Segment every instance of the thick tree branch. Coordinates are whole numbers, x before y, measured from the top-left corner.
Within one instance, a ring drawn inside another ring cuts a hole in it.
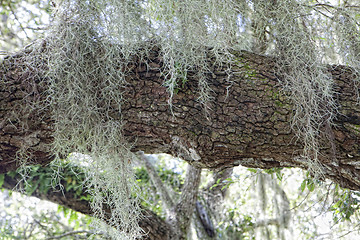
[[[147,153],[169,153],[175,155],[180,152],[181,148],[187,150],[185,160],[196,166],[211,168],[224,168],[239,165],[258,168],[287,167],[295,167],[308,168],[307,163],[298,157],[302,154],[302,145],[290,127],[290,123],[293,106],[281,87],[281,76],[277,76],[274,59],[245,52],[236,52],[231,72],[220,66],[215,66],[208,78],[214,99],[207,120],[202,107],[198,102],[196,74],[191,72],[187,74],[189,81],[174,94],[172,114],[167,103],[168,96],[160,70],[162,65],[159,49],[154,48],[149,57],[147,65],[136,59],[129,66],[133,71],[127,78],[128,84],[123,93],[125,101],[123,107],[124,134],[130,142],[134,144],[133,151],[142,150]],[[20,57],[31,53],[23,53],[7,58],[0,68],[0,173],[19,167],[17,152],[20,148],[29,156],[32,162],[44,164],[52,160],[48,144],[52,142],[53,123],[48,109],[32,110],[22,108],[30,98],[41,100],[46,98],[46,78],[39,76],[37,66],[28,66]],[[359,132],[360,120],[360,107],[357,103],[353,78],[353,72],[350,68],[342,66],[329,66],[328,69],[335,82],[334,88],[339,106],[339,111],[332,129],[336,151],[336,159],[332,154],[332,144],[325,140],[321,143],[321,161],[324,175],[344,187],[360,190],[360,136]]]
[[[66,233],[55,236],[48,237],[44,240],[60,239],[68,236],[82,234],[84,233],[90,236],[90,235],[94,233],[93,232],[84,230],[77,230],[79,231],[74,231],[66,232]]]
[[[67,181],[61,181],[65,188],[61,191],[50,188],[46,193],[39,190],[39,188],[35,189],[35,191],[31,193],[31,196],[50,201],[55,203],[72,209],[78,212],[92,216],[94,213],[90,206],[90,202],[86,200],[79,200],[83,197],[87,197],[85,189],[79,196],[73,189],[67,190]],[[168,224],[154,213],[151,211],[146,209],[142,209],[142,217],[139,221],[139,226],[143,229],[146,234],[143,239],[150,240],[166,240],[173,239],[174,234],[169,224]],[[25,189],[22,181],[22,177],[18,174],[13,177],[8,174],[6,174],[4,178],[4,183],[2,187],[10,190],[19,189]],[[106,212],[105,216],[111,216],[111,213],[109,212],[109,208],[104,207],[104,211]],[[37,184],[34,179],[27,182],[30,184]],[[83,173],[76,173],[77,177]],[[105,221],[108,219],[104,219]]]

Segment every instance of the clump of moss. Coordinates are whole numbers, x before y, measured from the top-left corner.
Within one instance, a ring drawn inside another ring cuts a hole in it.
[[[129,146],[123,138],[122,134],[121,109],[123,99],[121,94],[126,83],[125,78],[126,72],[118,69],[125,69],[137,40],[136,34],[128,35],[123,39],[129,29],[121,27],[121,18],[123,24],[125,18],[137,18],[131,15],[135,7],[130,3],[119,1],[62,1],[56,10],[54,20],[47,37],[48,43],[46,55],[49,69],[47,73],[49,84],[47,103],[52,111],[52,117],[55,121],[53,152],[63,155],[73,152],[88,154],[91,158],[85,158],[88,189],[92,189],[92,206],[96,216],[100,219],[106,219],[110,226],[116,229],[111,234],[116,239],[121,239],[125,236],[130,239],[138,237],[141,231],[137,223],[139,215],[137,199],[135,181],[131,168],[132,154],[129,150]],[[111,216],[105,216],[104,207],[110,208]],[[120,45],[120,39],[127,45]]]

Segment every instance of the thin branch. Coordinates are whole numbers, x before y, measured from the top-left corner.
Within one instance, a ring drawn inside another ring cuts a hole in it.
[[[137,154],[145,164],[145,166],[152,182],[154,186],[158,192],[162,201],[164,208],[166,211],[167,216],[169,217],[171,213],[170,212],[174,205],[174,203],[170,196],[170,195],[160,178],[156,171],[154,167],[149,160],[149,159],[142,151],[138,151]]]
[[[326,18],[333,19],[332,17],[327,15],[321,11],[317,9],[314,8],[314,12],[315,11],[322,15],[326,17]]]
[[[20,27],[25,34],[26,37],[29,41],[30,39],[30,38],[26,32],[25,28],[22,26],[22,24],[19,19],[18,19],[16,14],[15,13],[15,12],[12,7],[10,2],[9,1],[8,7],[9,7],[11,11],[14,16],[14,17],[19,24]]]
[[[360,224],[358,224],[352,227],[354,230],[350,230],[348,231],[344,234],[338,237],[340,238],[337,239],[340,239],[353,232],[359,231],[359,229],[358,228]]]
[[[93,208],[91,210],[90,202],[85,200],[80,200],[81,196],[88,196],[84,189],[80,196],[75,197],[75,193],[73,189],[65,190],[68,188],[64,188],[64,191],[62,192],[55,189],[49,189],[48,193],[43,193],[39,191],[35,191],[30,195],[40,199],[47,200],[74,210],[87,215],[94,216]],[[159,217],[153,212],[145,208],[141,207],[141,210],[144,217],[139,220],[139,226],[148,234],[145,239],[149,239],[153,240],[158,239],[174,239],[172,236],[174,235],[173,231],[168,223],[163,220]],[[16,176],[12,176],[6,175],[2,186],[3,188],[12,190],[16,189],[17,184],[22,178],[18,173]],[[108,218],[106,218],[112,214],[108,206],[104,205],[104,209],[106,213],[104,221],[108,223]],[[46,226],[42,225],[39,221],[35,219],[40,226],[48,233],[47,236],[50,236],[51,234]],[[36,184],[32,178],[32,184]],[[62,182],[66,186],[67,182]]]
[[[48,227],[45,226],[41,223],[42,222],[36,219],[34,219],[34,222],[39,225],[41,229],[42,229],[50,235],[50,232]]]
[[[309,196],[311,192],[309,190],[308,192],[301,202],[289,210],[291,211],[297,208],[303,204],[304,201],[305,203],[305,201]]]
[[[29,29],[35,31],[44,31],[48,29],[48,27],[26,27],[26,29]]]
[[[88,234],[94,234],[94,232],[90,231],[83,230],[79,230],[77,231],[73,231],[62,234],[61,235],[53,236],[46,238],[46,240],[55,239],[60,239],[67,236],[79,234],[85,233]],[[99,234],[98,232],[97,234]]]

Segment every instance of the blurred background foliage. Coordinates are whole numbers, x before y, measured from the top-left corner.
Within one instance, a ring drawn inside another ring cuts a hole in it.
[[[41,36],[41,35],[46,29],[49,23],[51,14],[51,7],[52,1],[40,0],[0,0],[0,44],[2,53],[13,52],[17,51],[21,48],[31,43],[31,41]]]

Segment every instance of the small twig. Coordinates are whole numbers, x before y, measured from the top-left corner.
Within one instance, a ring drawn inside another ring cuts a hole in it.
[[[93,232],[91,231],[81,230],[77,230],[79,231],[71,231],[60,235],[54,236],[53,236],[46,238],[46,240],[55,239],[60,239],[67,236],[78,234],[84,233],[89,234],[93,234]]]
[[[326,17],[326,18],[333,19],[332,17],[327,15],[319,10],[314,8],[314,12],[315,11],[322,15]]]
[[[338,239],[342,239],[341,238],[344,237],[349,234],[356,231],[360,231],[358,229],[358,227],[360,224],[355,225],[357,226],[353,226],[353,229],[355,230],[350,230],[346,233],[340,236],[339,237]]]
[[[22,26],[22,24],[17,17],[17,14],[16,16],[15,12],[12,7],[10,1],[8,4],[8,8],[9,7],[11,11],[14,16],[14,17],[19,24],[20,27],[25,34],[26,38],[29,40],[31,39],[26,32],[25,28]]]
[[[2,50],[0,50],[0,55],[9,55],[12,53],[7,51]]]
[[[48,27],[26,27],[26,29],[28,29],[36,31],[43,31],[48,29]]]
[[[143,162],[144,163],[151,180],[153,182],[154,186],[158,192],[166,210],[167,214],[170,214],[170,210],[173,208],[174,204],[173,200],[171,198],[169,193],[161,180],[154,167],[151,163],[148,158],[144,153],[143,151],[138,151],[137,154]]]
[[[311,192],[309,190],[308,192],[302,201],[298,204],[289,210],[291,211],[297,208],[303,204],[303,201],[304,203],[306,199],[307,199]]]
[[[34,218],[34,222],[40,226],[40,228],[47,232],[47,234],[50,234],[49,228],[43,225],[39,220],[35,219]]]

